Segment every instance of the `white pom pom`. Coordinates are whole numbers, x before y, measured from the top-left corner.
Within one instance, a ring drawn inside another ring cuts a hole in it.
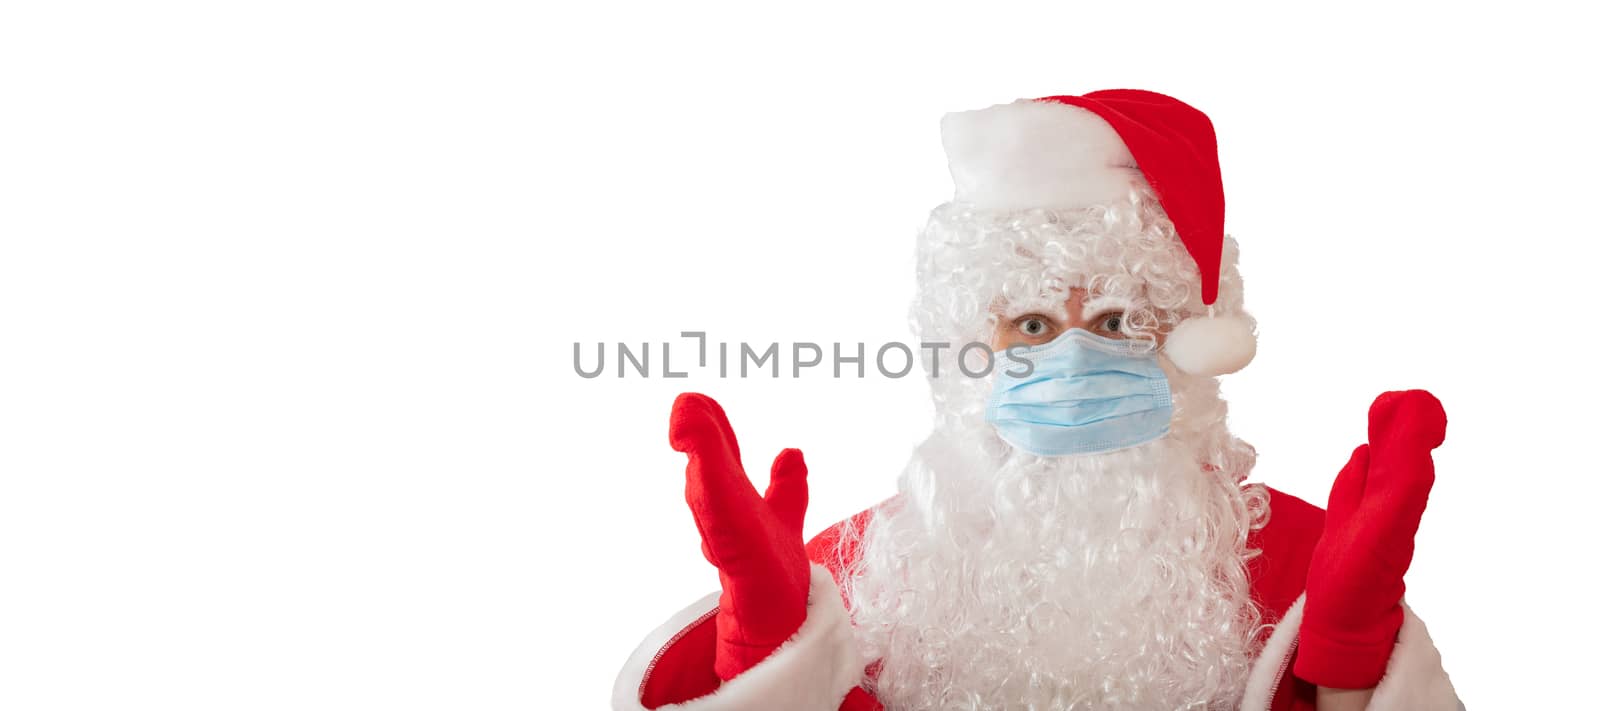
[[[1254,358],[1257,342],[1251,319],[1240,315],[1222,316],[1196,316],[1179,323],[1166,338],[1164,351],[1174,366],[1187,373],[1205,376],[1216,376],[1235,372],[1245,367]]]

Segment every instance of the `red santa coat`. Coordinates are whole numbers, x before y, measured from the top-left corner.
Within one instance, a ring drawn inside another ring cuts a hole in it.
[[[645,639],[625,665],[613,689],[614,710],[730,711],[740,709],[811,711],[836,711],[847,694],[866,678],[866,662],[858,652],[837,582],[855,558],[859,541],[843,537],[847,522],[862,531],[873,513],[870,509],[825,530],[806,545],[813,567],[806,621],[792,638],[763,662],[724,684],[713,671],[718,593],[713,593],[681,611]],[[1249,546],[1262,552],[1248,563],[1253,597],[1272,628],[1251,670],[1240,711],[1307,711],[1315,709],[1315,687],[1290,673],[1294,662],[1307,572],[1313,551],[1322,533],[1324,511],[1304,500],[1270,489],[1270,517],[1267,525],[1250,536]],[[1368,708],[1372,711],[1455,711],[1462,708],[1424,625],[1407,607],[1396,647]]]

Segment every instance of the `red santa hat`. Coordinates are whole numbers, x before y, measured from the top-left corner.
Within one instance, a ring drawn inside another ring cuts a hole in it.
[[[955,187],[955,199],[985,210],[1076,209],[1123,199],[1142,180],[1151,187],[1200,273],[1202,302],[1208,306],[1216,302],[1223,245],[1224,198],[1214,130],[1206,114],[1174,98],[1150,91],[1121,89],[1092,92],[1081,96],[1053,96],[946,115],[940,127]],[[1217,375],[1241,370],[1255,356],[1256,340],[1251,321],[1242,315],[1208,315],[1183,320],[1168,336],[1163,350],[1176,367],[1194,374]]]

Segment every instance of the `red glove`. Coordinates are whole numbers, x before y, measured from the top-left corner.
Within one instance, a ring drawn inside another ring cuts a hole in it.
[[[774,460],[765,497],[758,494],[743,469],[736,439],[722,409],[713,399],[697,393],[683,393],[674,402],[669,429],[671,447],[688,455],[686,498],[702,538],[704,555],[719,570],[722,592],[716,618],[717,634],[714,669],[720,679],[729,680],[763,660],[796,632],[805,618],[811,571],[802,540],[802,524],[808,497],[805,465],[799,449],[784,449]]]
[[[1342,689],[1363,689],[1375,686],[1382,677],[1404,615],[1399,603],[1405,589],[1403,579],[1413,557],[1415,535],[1434,479],[1431,451],[1444,441],[1447,416],[1438,400],[1425,390],[1386,392],[1376,399],[1369,410],[1369,444],[1357,448],[1337,478],[1330,493],[1324,532],[1311,560],[1295,675],[1318,686]]]

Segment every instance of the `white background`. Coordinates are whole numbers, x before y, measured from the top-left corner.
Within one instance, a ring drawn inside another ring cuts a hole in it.
[[[757,473],[780,446],[802,446],[813,469],[809,533],[883,498],[931,414],[921,377],[723,379],[698,368],[685,380],[575,376],[572,343],[678,341],[679,330],[706,330],[713,341],[880,343],[907,338],[914,231],[950,190],[936,131],[941,113],[1041,95],[1130,86],[1171,93],[1209,112],[1219,130],[1231,232],[1242,242],[1248,304],[1263,328],[1257,362],[1225,382],[1237,431],[1261,450],[1258,478],[1318,503],[1351,448],[1363,440],[1366,404],[1386,388],[1432,388],[1452,416],[1409,587],[1469,708],[1566,708],[1592,673],[1595,478],[1592,325],[1597,278],[1592,20],[1546,7],[1261,6],[1226,13],[1144,5],[851,9],[390,2],[6,4],[0,29],[0,709],[600,709],[617,668],[644,633],[716,584],[682,500],[682,458],[666,446],[666,413],[676,391],[698,389],[722,399]]]

